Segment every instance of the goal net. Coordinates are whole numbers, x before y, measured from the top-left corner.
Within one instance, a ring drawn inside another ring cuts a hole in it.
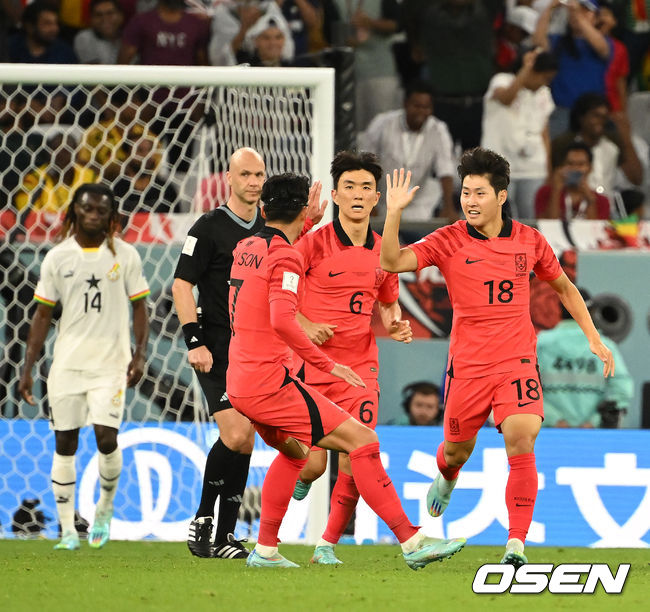
[[[219,432],[206,419],[202,396],[189,367],[171,295],[173,273],[186,232],[200,214],[224,203],[229,195],[225,174],[230,156],[240,146],[254,147],[265,159],[268,175],[291,171],[323,181],[323,194],[329,193],[329,163],[334,150],[333,73],[331,69],[289,69],[102,66],[0,65],[1,182],[0,187],[1,331],[4,347],[0,365],[0,519],[5,535],[58,535],[49,475],[55,436],[48,430],[47,378],[54,332],[49,335],[43,355],[34,368],[34,407],[19,399],[18,380],[34,306],[32,299],[43,255],[52,247],[73,190],[83,182],[102,182],[112,187],[120,201],[125,239],[138,248],[151,289],[151,333],[145,374],[136,388],[129,391],[120,441],[124,454],[124,468],[115,504],[113,538],[183,540],[199,499],[205,456]],[[96,446],[90,427],[81,431],[77,462],[77,505],[83,517],[92,521],[98,490]],[[237,537],[256,537],[262,479],[275,452],[257,440]],[[292,530],[283,540],[312,539],[328,510],[321,490],[320,501],[293,509]]]

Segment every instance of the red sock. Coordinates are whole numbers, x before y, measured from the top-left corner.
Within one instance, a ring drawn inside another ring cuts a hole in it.
[[[327,526],[323,535],[323,539],[333,544],[337,543],[343,534],[355,510],[359,497],[359,492],[352,476],[339,471],[336,483],[332,491],[330,509]]]
[[[298,476],[307,461],[290,458],[280,452],[270,466],[263,483],[261,501],[261,513],[258,543],[264,546],[277,547],[278,540],[277,535],[291,498]]]
[[[524,542],[531,522],[538,489],[538,479],[534,452],[509,457],[510,472],[507,482],[505,494],[509,517],[509,539],[516,538]]]
[[[451,481],[457,478],[459,473],[461,469],[464,464],[454,467],[449,467],[446,462],[444,456],[444,441],[438,446],[436,458],[438,469],[445,480]]]
[[[373,511],[387,524],[401,543],[413,536],[419,530],[410,521],[406,515],[391,480],[385,472],[380,459],[379,442],[368,444],[349,453],[353,477],[360,494]]]

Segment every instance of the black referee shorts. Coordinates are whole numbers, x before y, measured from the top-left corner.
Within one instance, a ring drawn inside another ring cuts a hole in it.
[[[207,402],[209,416],[217,412],[233,407],[226,393],[226,372],[228,365],[226,362],[213,362],[213,366],[209,373],[195,372]]]

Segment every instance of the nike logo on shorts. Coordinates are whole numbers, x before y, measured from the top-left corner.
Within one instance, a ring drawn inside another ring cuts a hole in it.
[[[484,261],[484,259],[471,260],[468,258],[467,257],[465,263],[467,264],[471,264],[476,263],[482,261]]]
[[[341,272],[333,273],[331,270],[329,273],[329,277],[334,277],[342,274],[345,272]]]
[[[523,407],[530,404],[534,403],[534,401],[531,401],[527,402],[520,402],[518,403],[518,407]]]

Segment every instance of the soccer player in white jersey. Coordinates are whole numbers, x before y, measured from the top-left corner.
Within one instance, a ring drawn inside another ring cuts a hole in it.
[[[52,485],[63,536],[54,549],[74,550],[79,548],[79,539],[74,522],[76,474],[75,459],[80,427],[93,423],[98,452],[100,495],[88,540],[91,547],[100,548],[108,541],[115,493],[122,466],[122,455],[116,441],[123,414],[126,387],[135,385],[143,374],[149,327],[146,298],[150,291],[142,272],[142,262],[135,248],[117,237],[118,225],[117,203],[111,190],[104,185],[87,183],[78,188],[67,210],[61,233],[62,241],[51,249],[44,258],[34,296],[38,304],[30,329],[19,389],[23,398],[33,405],[31,370],[42,349],[50,327],[54,306],[60,301],[62,308],[48,380],[51,426],[55,433],[55,451],[51,471]],[[131,353],[128,301],[132,304],[135,351]]]

